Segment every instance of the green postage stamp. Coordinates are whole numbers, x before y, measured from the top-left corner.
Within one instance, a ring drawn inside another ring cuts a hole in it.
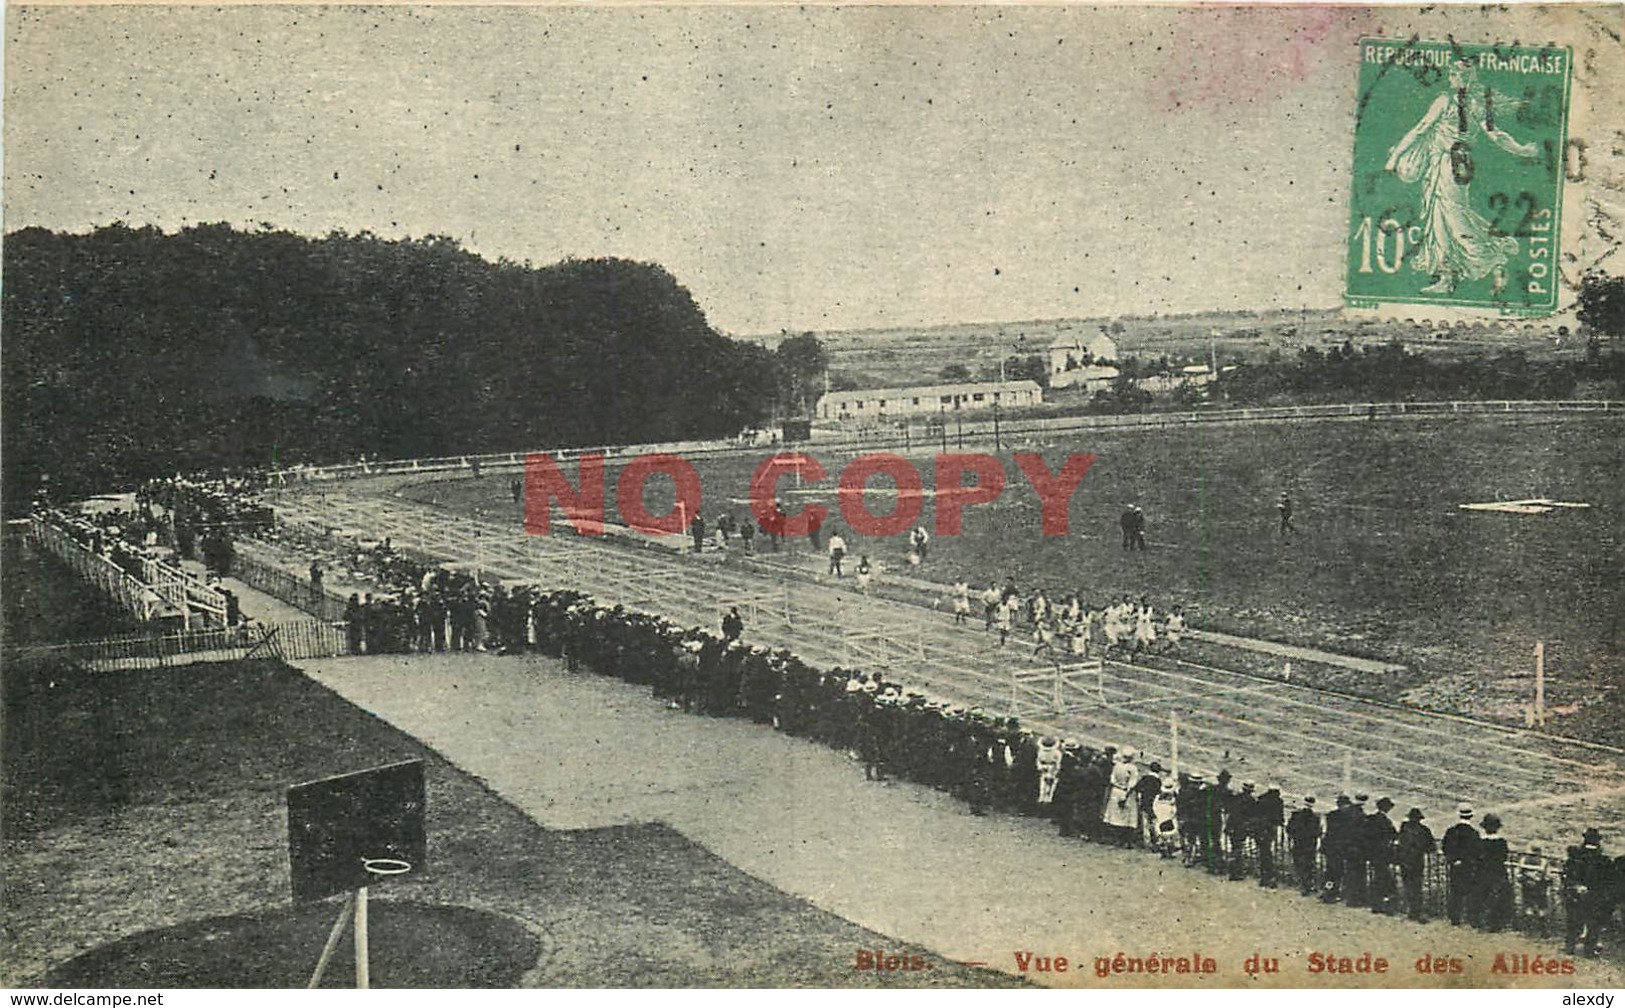
[[[1559,232],[1572,55],[1567,47],[1481,45],[1382,38],[1361,39],[1346,289],[1350,308],[1400,303],[1495,309],[1506,315],[1550,315],[1557,307]]]

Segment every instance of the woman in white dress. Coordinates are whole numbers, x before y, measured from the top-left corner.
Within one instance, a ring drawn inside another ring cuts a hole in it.
[[[1135,789],[1141,775],[1134,761],[1137,752],[1131,748],[1126,748],[1119,752],[1110,776],[1102,818],[1104,824],[1120,846],[1132,846],[1140,831],[1140,804]]]

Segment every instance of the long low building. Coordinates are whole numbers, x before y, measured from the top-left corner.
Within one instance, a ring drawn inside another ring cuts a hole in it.
[[[941,384],[922,386],[839,391],[826,393],[816,403],[817,418],[825,420],[875,419],[931,415],[943,412],[989,410],[996,404],[1003,408],[1018,408],[1039,405],[1043,402],[1041,386],[1030,380]]]

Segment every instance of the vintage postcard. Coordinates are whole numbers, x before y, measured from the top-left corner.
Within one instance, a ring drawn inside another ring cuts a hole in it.
[[[4,20],[3,774],[0,984],[21,993],[128,989],[135,1005],[209,988],[916,988],[1549,990],[1581,1005],[1625,979],[1625,493],[1625,9],[1617,5],[118,5],[11,4]]]

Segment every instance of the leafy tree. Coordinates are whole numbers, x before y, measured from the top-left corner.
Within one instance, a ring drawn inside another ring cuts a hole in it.
[[[1153,397],[1149,392],[1139,387],[1138,379],[1123,370],[1112,380],[1110,385],[1111,401],[1115,410],[1120,413],[1139,412],[1150,404]]]
[[[785,410],[805,417],[810,411],[810,403],[821,391],[824,378],[829,366],[827,353],[821,341],[811,332],[785,338],[776,348],[775,354],[780,380],[781,403]]]
[[[1593,272],[1583,277],[1579,294],[1579,306],[1576,313],[1578,320],[1588,328],[1611,338],[1617,338],[1625,334],[1625,277],[1609,277],[1604,274]]]
[[[951,383],[957,383],[968,382],[972,380],[972,373],[970,368],[962,363],[953,363],[944,367],[939,374],[939,379],[944,382]]]
[[[1008,381],[1031,380],[1046,388],[1050,382],[1047,362],[1044,356],[1037,354],[1018,355],[1010,355],[1004,362],[1003,377]]]

